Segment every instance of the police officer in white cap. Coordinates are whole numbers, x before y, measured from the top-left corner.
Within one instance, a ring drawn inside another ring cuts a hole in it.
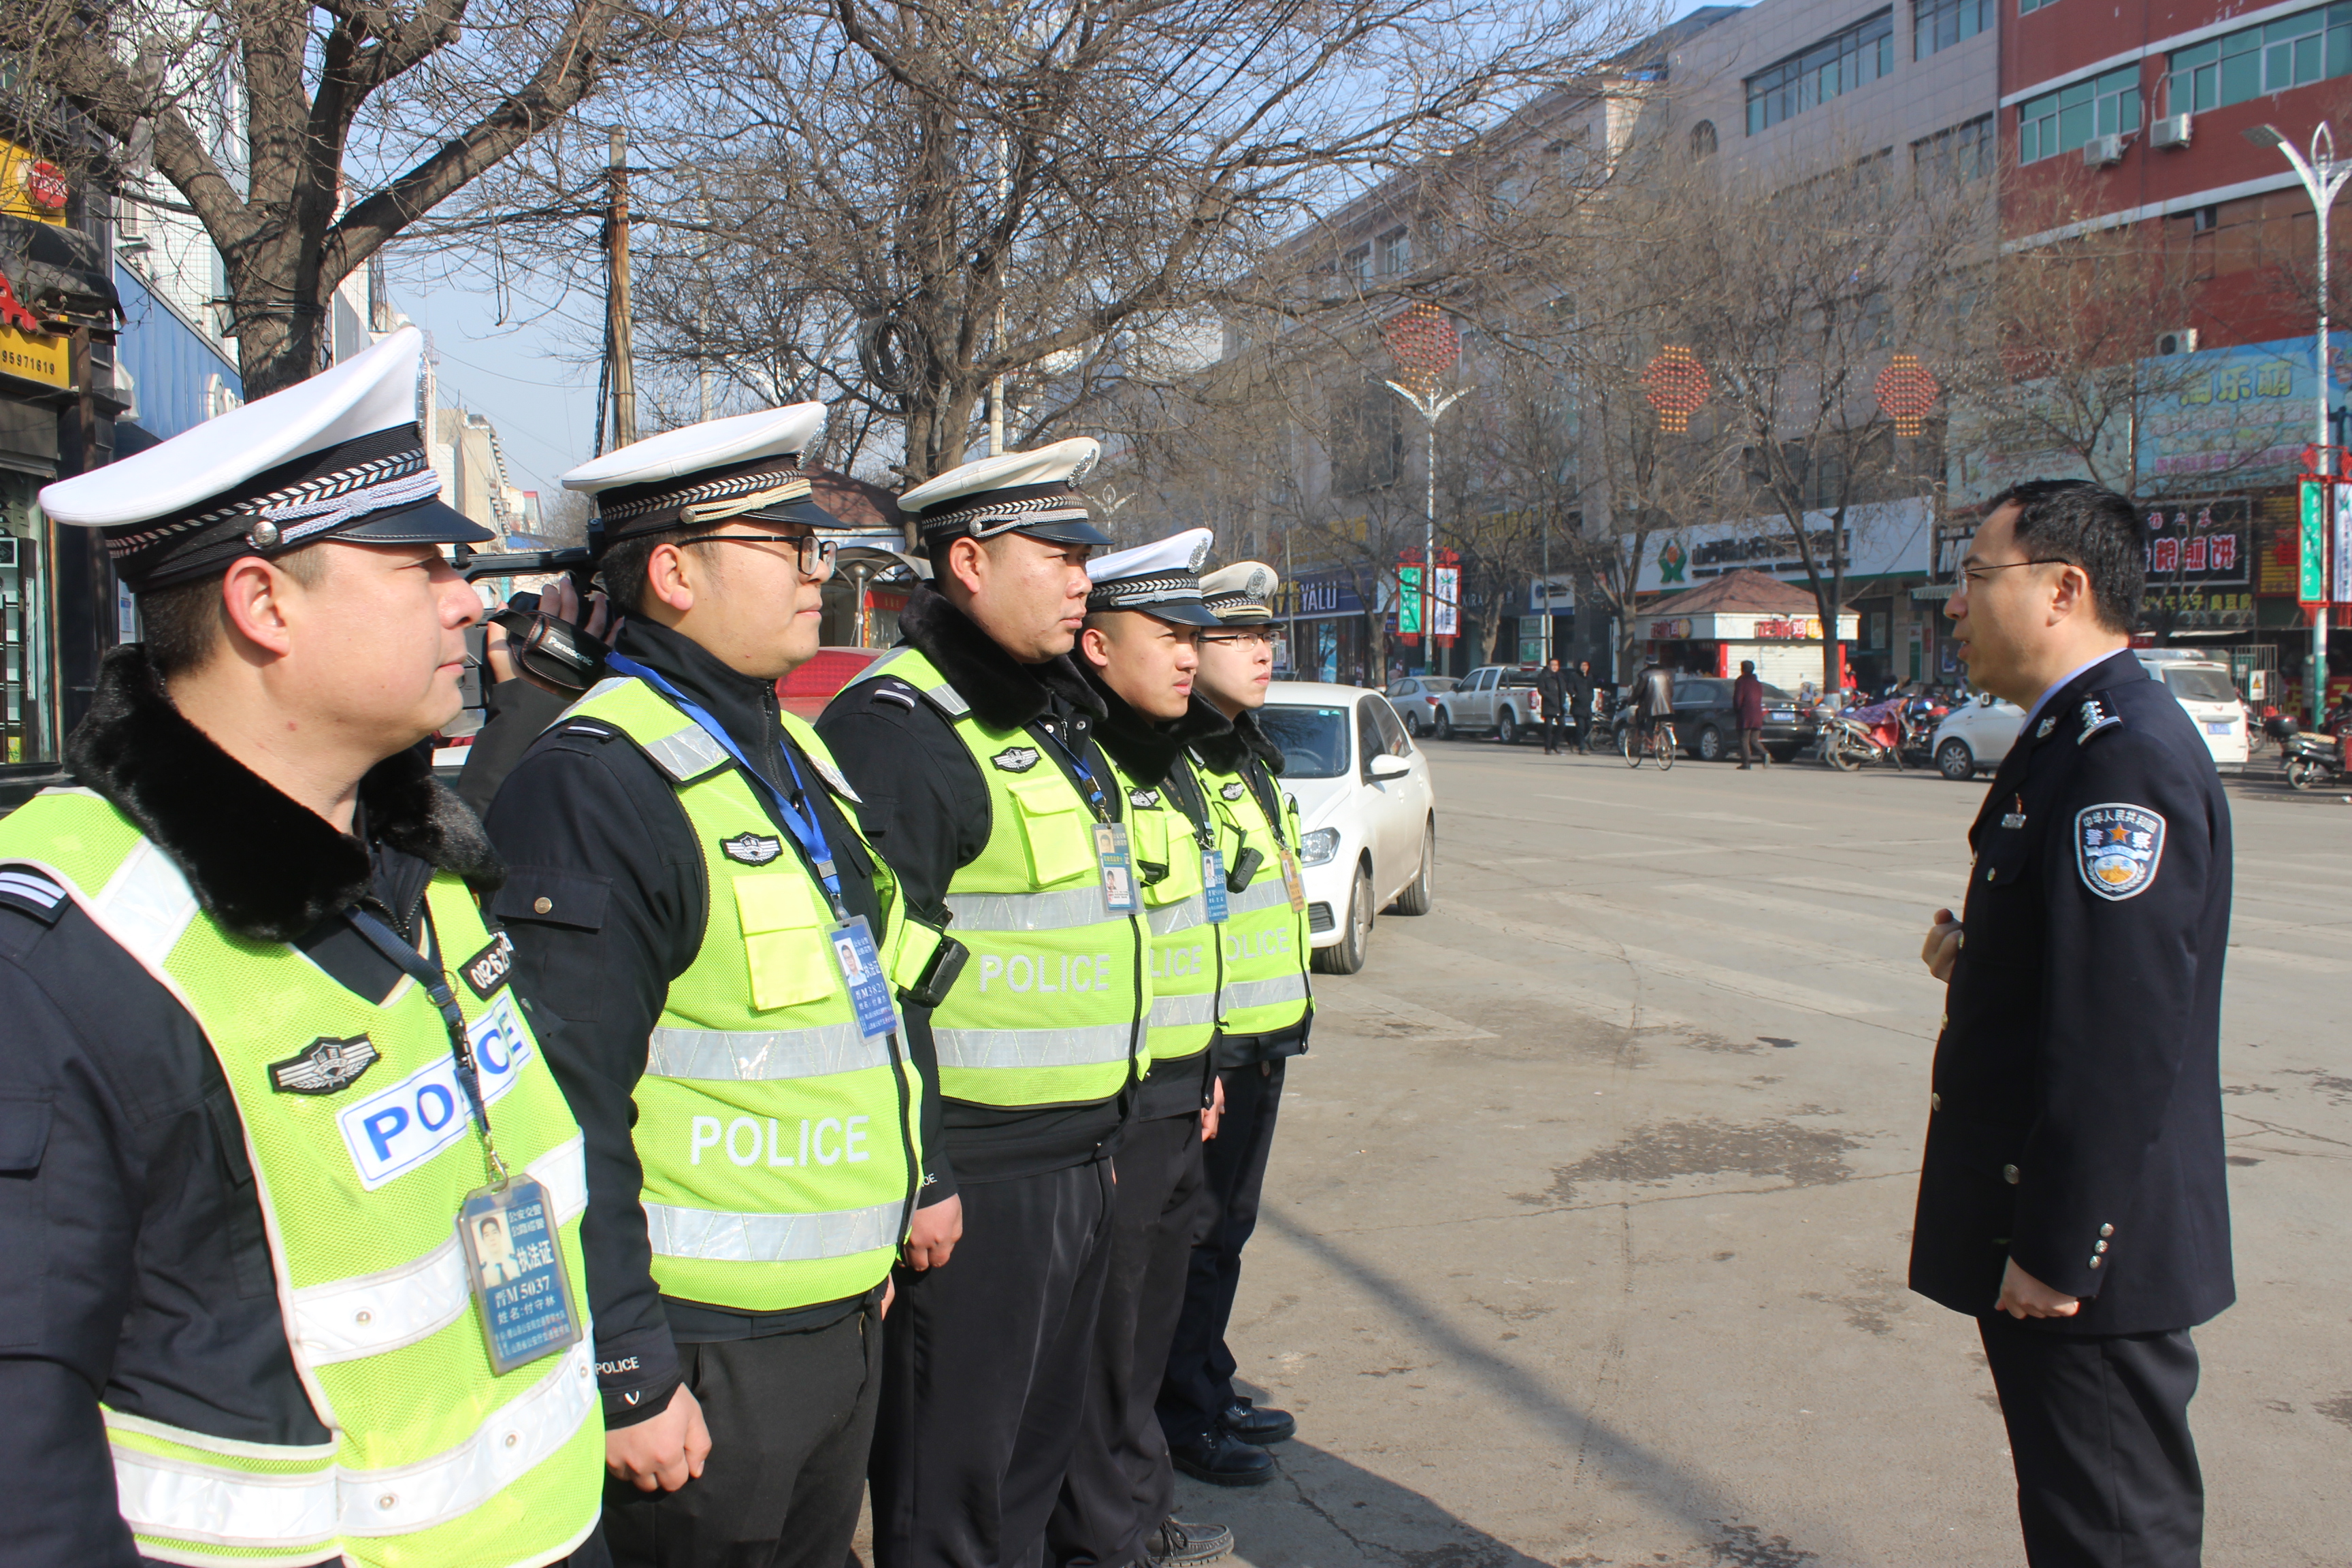
[[[909,1028],[934,1049],[944,1111],[922,1214],[958,1207],[964,1237],[950,1265],[905,1273],[887,1331],[885,1405],[871,1471],[877,1568],[1034,1563],[1076,1436],[1103,1276],[1113,1184],[1109,1161],[1144,1046],[1147,939],[1121,795],[1094,734],[1105,705],[1068,657],[1087,614],[1088,552],[1104,543],[1076,483],[1097,455],[1095,441],[1080,437],[966,465],[907,491],[898,505],[918,519],[935,576],[901,616],[905,644],[836,697],[818,727],[865,800],[860,814],[919,918],[946,922],[972,956],[936,1009],[910,1008]]]
[[[578,1131],[510,976],[510,949],[478,901],[501,870],[476,819],[434,780],[416,744],[455,716],[475,597],[441,548],[490,536],[441,504],[415,416],[422,335],[406,329],[323,374],[42,494],[56,522],[98,528],[140,607],[145,639],[107,655],[89,713],[68,743],[77,789],[46,792],[0,823],[0,1165],[11,1192],[0,1204],[0,1395],[9,1562],[105,1565],[239,1560],[437,1568],[605,1561],[593,1538],[603,1457],[577,1232],[584,1186]]]
[[[1077,661],[1107,707],[1097,734],[1126,796],[1139,890],[1150,931],[1151,1007],[1147,1016],[1148,1070],[1139,1087],[1116,1160],[1118,1177],[1107,1274],[1081,1429],[1048,1534],[1047,1562],[1058,1567],[1212,1562],[1232,1549],[1230,1529],[1173,1519],[1174,1472],[1154,1407],[1194,1245],[1210,1217],[1202,1162],[1203,1141],[1216,1137],[1215,1080],[1208,1069],[1221,972],[1220,939],[1228,889],[1213,816],[1184,749],[1189,742],[1230,731],[1229,722],[1193,694],[1197,636],[1223,623],[1203,603],[1199,571],[1214,540],[1209,529],[1193,529],[1148,545],[1096,557]]]
[[[589,1205],[583,1231],[607,1426],[606,1535],[617,1563],[671,1568],[840,1568],[855,1533],[878,1396],[882,1313],[919,1183],[919,1083],[892,1006],[896,982],[915,983],[939,950],[936,932],[910,926],[894,881],[856,828],[853,795],[812,730],[780,709],[774,682],[815,654],[837,521],[816,503],[798,457],[823,426],[824,406],[809,403],[689,426],[621,448],[563,476],[598,506],[591,540],[609,597],[625,619],[601,683],[542,736],[500,786],[488,816],[492,836],[515,868],[499,906],[511,914],[521,985],[565,1025],[548,1050],[587,1137]]]
[[[1196,740],[1193,750],[1219,828],[1233,889],[1223,930],[1225,958],[1214,1057],[1223,1110],[1219,1135],[1203,1160],[1214,1215],[1192,1258],[1184,1302],[1167,1362],[1157,1408],[1177,1467],[1198,1479],[1222,1485],[1249,1485],[1271,1479],[1275,1464],[1263,1448],[1292,1436],[1296,1423],[1286,1412],[1256,1406],[1234,1389],[1235,1361],[1224,1340],[1237,1287],[1242,1250],[1255,1226],[1288,1058],[1306,1051],[1313,1014],[1307,976],[1310,948],[1297,862],[1300,842],[1296,805],[1280,787],[1283,753],[1257,721],[1272,679],[1276,571],[1260,562],[1241,562],[1203,576],[1204,601],[1224,625],[1200,637],[1197,691],[1231,722],[1230,731]]]

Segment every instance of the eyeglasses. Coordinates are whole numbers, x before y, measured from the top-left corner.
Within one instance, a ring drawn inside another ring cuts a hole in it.
[[[829,576],[834,570],[837,542],[813,533],[799,535],[737,535],[715,533],[696,536],[678,542],[685,544],[698,544],[709,542],[771,542],[795,545],[798,568],[803,576],[814,579]]]
[[[2022,566],[2047,564],[2071,565],[2074,563],[2051,558],[2042,558],[2020,562],[1962,567],[1962,574],[1971,584],[1981,585],[1990,573]]]
[[[1272,634],[1259,630],[1246,631],[1202,632],[1197,641],[1219,646],[1271,647],[1274,640]]]

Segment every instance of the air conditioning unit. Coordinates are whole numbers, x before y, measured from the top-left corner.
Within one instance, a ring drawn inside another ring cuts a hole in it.
[[[2092,137],[2083,147],[2083,160],[2085,166],[2095,168],[2118,163],[2124,156],[2125,139],[2120,133]]]
[[[2197,353],[2199,345],[2199,330],[2192,328],[2183,328],[2160,332],[2156,339],[2155,353],[2158,357]]]
[[[2192,115],[2183,112],[2154,120],[2150,126],[2150,143],[2153,149],[2185,147],[2190,145],[2192,135]]]

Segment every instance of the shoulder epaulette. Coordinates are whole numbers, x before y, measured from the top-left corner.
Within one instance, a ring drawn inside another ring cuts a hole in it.
[[[2123,719],[2106,710],[2099,697],[2093,695],[2080,704],[2082,729],[2077,740],[2078,745],[2085,743],[2095,735],[2108,729],[2123,727]]]
[[[911,687],[894,679],[876,682],[871,700],[877,701],[887,701],[912,711],[917,705],[918,695]]]
[[[24,866],[0,867],[0,903],[20,910],[45,924],[53,926],[63,911],[69,897],[65,888],[43,873]]]

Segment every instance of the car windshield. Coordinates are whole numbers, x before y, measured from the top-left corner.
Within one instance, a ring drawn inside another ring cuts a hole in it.
[[[1423,690],[1432,692],[1442,692],[1454,689],[1458,683],[1458,678],[1432,676],[1420,678]]]
[[[1789,706],[1794,703],[1795,698],[1786,690],[1769,683],[1761,683],[1762,698],[1767,706]]]
[[[1332,778],[1348,773],[1351,761],[1349,741],[1349,717],[1345,707],[1268,705],[1258,711],[1259,724],[1285,754],[1285,778]]]
[[[2163,669],[2163,679],[2176,697],[2192,701],[2211,702],[2231,702],[2236,700],[2236,693],[2226,673],[2219,668],[2170,666]]]
[[[1531,688],[1535,686],[1538,678],[1537,672],[1514,670],[1504,673],[1499,683],[1506,688]]]

